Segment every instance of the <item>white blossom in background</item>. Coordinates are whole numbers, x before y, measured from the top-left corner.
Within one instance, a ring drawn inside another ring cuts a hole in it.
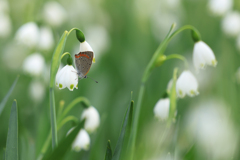
[[[198,83],[196,79],[192,73],[190,71],[186,70],[184,71],[183,71],[177,80],[176,85],[176,90],[178,97],[183,98],[184,98],[186,94],[187,95],[191,97],[195,96],[199,94],[198,89]]]
[[[86,32],[85,34],[87,38],[89,43],[91,44],[92,48],[94,48],[95,53],[97,53],[97,56],[101,55],[101,53],[103,53],[108,49],[110,41],[108,32],[105,27],[104,27],[100,25],[96,25],[96,26],[87,27]]]
[[[38,48],[42,50],[48,50],[52,49],[52,48],[54,44],[54,39],[52,31],[49,27],[40,27],[39,41]]]
[[[233,0],[209,0],[208,5],[208,7],[211,13],[216,16],[222,16],[226,14],[226,13],[232,9],[233,4]]]
[[[27,57],[26,58],[23,63],[23,70],[26,74],[30,74],[32,76],[38,76],[42,75],[45,65],[45,61],[43,56],[39,53],[34,53],[32,54]]]
[[[83,129],[82,128],[79,132],[72,145],[72,150],[76,151],[77,152],[78,152],[83,149],[84,150],[88,151],[87,150],[89,149],[90,143],[90,138],[87,132]],[[67,135],[71,133],[71,131],[75,128],[71,128],[68,132]]]
[[[222,23],[222,29],[225,34],[229,36],[235,37],[239,35],[240,33],[240,13],[236,11],[232,12],[230,12],[223,18]]]
[[[167,119],[169,115],[170,103],[170,99],[168,98],[162,98],[164,99],[160,99],[156,104],[153,111],[154,111],[154,114],[157,119],[161,120],[165,120]]]
[[[45,88],[44,84],[40,81],[33,81],[30,83],[29,90],[29,95],[34,101],[38,102],[42,101],[45,95],[46,88]]]
[[[7,0],[0,0],[0,13],[8,13],[9,11],[9,4]]]
[[[12,27],[11,21],[9,16],[7,14],[3,13],[0,12],[0,38],[2,37],[4,38],[10,35]]]
[[[85,123],[84,126],[85,130],[89,132],[90,133],[94,132],[99,126],[100,122],[100,117],[98,112],[96,108],[92,106],[91,106],[87,108],[83,111],[83,112],[81,116],[81,119],[85,119]]]
[[[63,89],[67,87],[70,91],[73,91],[74,88],[78,89],[78,77],[77,72],[73,66],[72,65],[68,65],[64,66],[61,70],[60,68],[56,76],[56,84],[58,88],[59,86],[59,89]]]
[[[43,16],[46,22],[52,26],[57,27],[63,24],[65,21],[67,17],[67,13],[65,9],[63,8],[64,7],[57,2],[55,1],[48,1],[50,2],[46,2],[44,6],[43,12]]]
[[[9,69],[21,72],[23,62],[27,56],[29,52],[29,49],[26,47],[22,47],[21,45],[17,44],[13,41],[11,42],[10,42],[4,46],[1,56],[2,60],[2,63]],[[11,60],[11,63],[8,63],[9,59]]]
[[[214,68],[217,64],[217,61],[214,54],[212,50],[206,43],[202,41],[199,41],[194,44],[193,55],[193,62],[194,66],[198,71],[198,69],[202,69],[207,65],[214,66]]]
[[[31,48],[36,47],[38,43],[39,39],[39,29],[36,23],[34,22],[29,22],[23,25],[18,29],[16,33],[15,38],[16,39],[18,43],[23,44]]]
[[[83,41],[85,42],[81,42],[80,45],[80,52],[90,51],[93,52],[93,50],[92,48],[87,41]],[[93,63],[95,63],[95,54],[93,53]]]
[[[192,139],[197,142],[197,147],[206,154],[213,160],[226,159],[232,159],[234,156],[234,152],[235,152],[238,140],[235,129],[227,111],[226,108],[230,108],[230,106],[226,106],[218,100],[212,100],[210,101],[203,102],[193,107],[188,113],[185,120],[187,128],[188,137]],[[204,154],[203,152],[199,154]]]

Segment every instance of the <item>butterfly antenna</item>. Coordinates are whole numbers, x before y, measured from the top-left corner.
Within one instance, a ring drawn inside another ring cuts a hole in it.
[[[90,78],[91,79],[97,83],[99,82],[95,80],[88,76],[86,76],[86,78]]]

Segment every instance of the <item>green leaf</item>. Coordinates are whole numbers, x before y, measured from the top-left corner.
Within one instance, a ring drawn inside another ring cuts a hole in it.
[[[68,31],[65,31],[62,35],[62,36],[58,43],[57,47],[56,47],[54,52],[53,54],[51,66],[50,77],[50,88],[54,88],[53,87],[55,84],[55,77],[57,73],[60,63],[61,59],[61,55],[63,52],[65,45],[68,35]]]
[[[11,87],[6,95],[0,104],[0,116],[2,112],[8,99],[12,92],[15,87],[16,84],[19,78],[19,77],[18,75]]]
[[[195,145],[192,145],[191,147],[186,154],[183,159],[184,160],[191,160],[196,158],[195,152],[196,148]]]
[[[48,155],[47,155],[42,159],[45,160],[59,160],[63,159],[65,154],[66,154],[67,150],[71,148],[71,146],[75,139],[81,128],[83,128],[84,124],[85,121],[82,121],[67,137],[62,140],[59,144],[53,151],[53,152]]]
[[[131,130],[132,121],[133,109],[133,103],[135,102],[131,101],[131,103],[126,112],[125,115],[121,131],[116,147],[114,151],[113,157],[112,160],[118,160],[122,157],[125,156],[125,151],[126,151],[129,138],[129,137]]]
[[[12,106],[9,122],[9,126],[7,140],[5,158],[6,156],[6,160],[18,160],[18,117],[17,106],[17,102],[18,101],[14,100]]]
[[[68,31],[65,31],[62,36],[58,43],[58,44],[55,50],[52,58],[50,74],[50,88],[49,92],[50,96],[50,111],[51,119],[52,137],[52,148],[54,148],[58,145],[57,130],[56,114],[55,103],[54,90],[53,86],[55,85],[55,79],[60,63],[61,59],[61,55],[63,52],[68,35]]]
[[[173,76],[173,80],[172,87],[170,93],[170,111],[168,121],[168,125],[170,125],[173,120],[175,120],[176,109],[177,105],[176,101],[177,101],[176,89],[177,73],[178,69],[176,67],[174,70]]]
[[[5,160],[5,149],[3,149],[3,160]]]
[[[105,156],[105,160],[112,160],[112,151],[110,143],[110,140],[108,140],[106,152]]]

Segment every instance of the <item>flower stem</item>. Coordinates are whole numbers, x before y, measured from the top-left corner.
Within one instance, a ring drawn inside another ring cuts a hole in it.
[[[88,99],[84,97],[79,97],[77,98],[70,103],[64,110],[59,119],[60,122],[65,116],[66,114],[67,116],[67,114],[76,104],[81,102],[84,108],[85,107],[86,108],[90,106],[90,103]]]
[[[61,59],[66,55],[69,55],[71,58],[71,54],[68,52],[66,52],[62,54]]]
[[[174,59],[179,59],[183,61],[186,69],[188,68],[188,63],[185,57],[179,54],[170,54],[172,55],[168,55],[165,60]]]
[[[142,101],[144,93],[145,88],[145,84],[147,81],[153,69],[159,66],[158,61],[159,57],[161,58],[167,47],[172,38],[181,32],[187,29],[189,29],[193,31],[194,33],[200,37],[200,35],[197,29],[194,27],[190,25],[188,25],[184,26],[173,32],[174,27],[175,29],[175,24],[173,24],[170,29],[170,30],[167,35],[163,41],[159,46],[153,55],[144,72],[141,82],[142,82],[141,85],[137,103],[135,111],[133,123],[133,128],[130,137],[131,137],[130,141],[131,149],[130,147],[131,151],[130,159],[132,160],[134,157],[135,146],[137,134],[137,131],[139,119],[141,109]],[[175,58],[183,59],[182,58],[181,56],[176,56],[175,54]],[[171,58],[171,57],[172,56],[168,57]]]

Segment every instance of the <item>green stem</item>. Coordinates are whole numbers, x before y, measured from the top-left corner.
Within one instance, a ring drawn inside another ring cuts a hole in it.
[[[69,55],[71,58],[71,54],[68,52],[66,52],[62,54],[61,59],[66,55]]]
[[[188,63],[185,57],[179,54],[170,54],[172,55],[168,55],[165,60],[174,59],[179,59],[183,61],[186,69],[188,68]]]
[[[59,119],[60,120],[64,118],[67,114],[76,104],[81,102],[84,107],[86,108],[90,106],[90,103],[88,99],[84,97],[79,97],[77,98],[70,103],[64,110],[62,114]]]
[[[180,28],[174,32],[173,31],[174,27],[175,29],[175,24],[173,24],[170,29],[170,30],[167,35],[163,41],[159,46],[153,55],[145,70],[141,81],[142,83],[140,88],[140,92],[138,98],[137,105],[135,111],[133,125],[133,129],[131,133],[131,151],[132,151],[130,156],[131,160],[134,158],[135,142],[136,144],[137,131],[140,113],[141,109],[142,101],[144,93],[145,88],[145,84],[147,81],[153,69],[157,66],[158,60],[159,57],[162,56],[166,49],[168,45],[172,38],[181,32],[187,29],[189,29],[193,31],[197,34],[199,33],[196,28],[190,25],[187,25]],[[180,58],[179,56],[178,58]]]
[[[52,133],[53,137],[52,140],[52,148],[55,148],[58,144],[57,135],[57,131],[56,116],[55,101],[54,93],[54,89],[52,88],[51,87],[49,91],[50,93],[50,109],[51,119]]]
[[[41,150],[41,152],[37,159],[37,160],[41,160],[43,156],[46,152],[50,144],[51,138],[52,138],[51,133],[51,131],[50,131],[46,140]],[[63,126],[64,125],[68,122],[72,121],[76,123],[78,122],[78,119],[76,117],[72,116],[68,116],[59,123],[58,122],[58,126],[57,131],[59,131]]]

